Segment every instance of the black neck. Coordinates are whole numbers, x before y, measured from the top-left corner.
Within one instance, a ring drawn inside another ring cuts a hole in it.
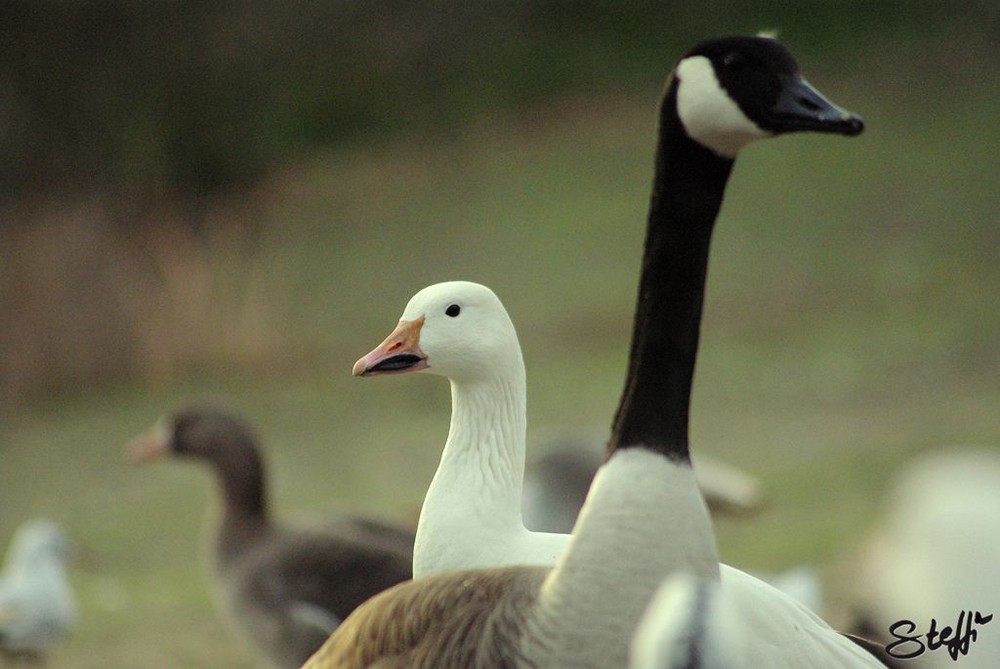
[[[612,429],[610,449],[643,446],[679,461],[688,461],[688,421],[690,400],[698,343],[711,235],[734,161],[719,156],[689,138],[676,112],[676,80],[672,81],[662,103],[656,166],[626,384]]]

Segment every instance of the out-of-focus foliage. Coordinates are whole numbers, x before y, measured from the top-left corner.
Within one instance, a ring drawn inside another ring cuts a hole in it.
[[[711,0],[695,3],[636,1],[435,1],[392,0],[312,2],[232,1],[110,1],[42,2],[16,0],[0,3],[0,191],[7,195],[53,189],[100,189],[131,199],[157,194],[190,197],[250,182],[276,163],[301,149],[389,131],[454,123],[573,87],[626,87],[658,80],[679,49],[706,35],[778,27],[793,37],[798,52],[838,49],[848,34],[855,49],[860,39],[923,32],[933,25],[987,12],[986,5],[946,6],[950,3],[841,1],[757,2]]]
[[[46,1],[10,0],[0,4],[0,224],[5,234],[0,257],[0,406],[68,389],[77,391],[116,380],[171,382],[196,370],[284,365],[302,339],[291,273],[309,266],[314,276],[327,277],[336,261],[333,248],[305,262],[283,242],[305,235],[278,193],[313,156],[333,146],[338,154],[387,146],[435,145],[521,117],[529,127],[535,112],[558,98],[569,108],[596,105],[596,100],[643,95],[650,108],[670,64],[688,47],[707,36],[775,28],[817,83],[835,78],[867,92],[838,100],[866,116],[877,102],[893,120],[873,126],[864,140],[899,136],[900,121],[923,109],[941,110],[962,97],[985,101],[999,31],[995,3],[842,0],[654,2],[648,0],[356,1]],[[351,224],[334,205],[312,214],[337,246],[351,243],[377,215],[367,199],[362,220]],[[963,146],[926,127],[905,140],[926,148],[942,165],[942,150]],[[940,128],[975,128],[949,118],[947,109]],[[893,181],[890,186],[910,195],[911,184]],[[535,224],[550,230],[554,222],[536,218]],[[987,108],[972,117],[995,118]]]

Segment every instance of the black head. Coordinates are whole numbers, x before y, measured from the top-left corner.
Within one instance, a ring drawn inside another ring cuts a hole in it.
[[[837,107],[802,79],[798,64],[789,51],[773,38],[736,36],[712,39],[700,43],[681,59],[677,66],[678,113],[690,136],[718,153],[732,157],[741,146],[753,139],[796,131],[809,131],[856,135],[864,129],[860,118]]]

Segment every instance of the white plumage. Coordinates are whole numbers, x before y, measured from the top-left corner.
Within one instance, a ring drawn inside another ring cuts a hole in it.
[[[650,604],[649,611],[642,619],[632,640],[630,669],[691,669],[693,664],[701,669],[756,669],[746,660],[747,629],[735,615],[726,592],[718,581],[698,578],[686,572],[681,572],[670,577],[659,587]]]
[[[67,575],[69,544],[62,530],[53,522],[40,519],[26,522],[17,531],[11,543],[0,579],[0,650],[5,654],[37,659],[61,641],[75,625],[77,615],[73,593]]]
[[[458,281],[430,285],[413,296],[404,310],[398,329],[355,365],[355,374],[378,374],[386,361],[409,355],[424,359],[419,368],[450,379],[452,394],[452,412],[449,432],[439,465],[423,502],[414,545],[414,578],[449,570],[514,565],[553,565],[567,544],[568,535],[529,531],[524,525],[520,510],[525,457],[526,405],[525,368],[515,329],[502,303],[489,288],[475,283]]]
[[[897,621],[910,620],[916,628],[901,627],[898,634],[923,636],[919,643],[926,646],[931,620],[936,619],[938,632],[947,627],[955,628],[962,611],[994,616],[990,622],[972,627],[977,630],[976,639],[968,643],[967,652],[953,660],[945,645],[905,661],[905,666],[920,669],[952,667],[963,669],[985,669],[1000,666],[1000,448],[957,447],[927,452],[915,458],[895,478],[886,500],[883,516],[875,526],[863,553],[858,577],[855,607],[864,613],[870,632],[886,643],[897,641],[888,630]],[[901,654],[919,651],[919,644],[907,641],[893,650]]]

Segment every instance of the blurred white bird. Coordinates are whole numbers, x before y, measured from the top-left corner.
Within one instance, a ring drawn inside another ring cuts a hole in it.
[[[1000,667],[1000,450],[995,447],[969,448],[954,447],[926,453],[916,458],[898,475],[889,493],[882,518],[872,532],[857,571],[854,607],[860,616],[853,629],[891,645],[889,649],[907,668],[958,667],[965,669]]]
[[[823,584],[819,568],[811,565],[799,564],[779,572],[754,572],[756,577],[772,585],[801,603],[815,613],[823,615],[824,609]]]
[[[746,597],[753,592],[746,588],[727,587],[721,582],[696,576],[687,572],[677,572],[664,580],[651,599],[631,641],[629,669],[754,669],[765,666],[803,669],[807,667],[853,667],[874,657],[893,669],[898,668],[880,645],[858,636],[830,634],[826,623],[791,597],[754,597],[752,602]],[[760,643],[760,620],[789,620],[783,636],[774,636],[769,646]],[[746,614],[756,605],[756,621]],[[830,651],[824,658],[821,648]],[[856,645],[845,644],[845,637]]]
[[[29,521],[20,526],[12,539],[0,581],[0,657],[30,661],[41,661],[43,654],[64,638],[76,623],[76,608],[66,569],[69,553],[69,544],[62,530],[53,522],[42,519]]]
[[[679,572],[666,579],[656,592],[632,639],[629,669],[687,669],[694,666],[700,669],[749,669],[753,665],[748,662],[747,627],[740,619],[732,601],[733,592],[722,588],[719,582],[708,579],[701,579],[685,572]]]

